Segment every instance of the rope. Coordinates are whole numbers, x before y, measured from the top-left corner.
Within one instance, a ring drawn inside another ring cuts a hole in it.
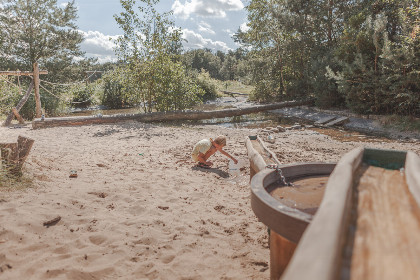
[[[40,87],[44,89],[45,91],[53,96],[58,99],[69,103],[76,104],[87,103],[85,102],[91,101],[91,100],[93,96],[92,96],[86,100],[78,102],[70,101],[70,99],[63,99],[63,98],[58,96],[54,94],[50,91],[48,90],[40,84]]]
[[[85,79],[81,81],[70,83],[63,84],[61,83],[55,83],[43,80],[39,80],[47,84],[59,86],[70,86],[84,83],[88,80],[94,75],[98,72],[95,70],[90,76]]]

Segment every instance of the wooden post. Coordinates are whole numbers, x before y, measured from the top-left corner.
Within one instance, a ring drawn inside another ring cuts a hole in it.
[[[20,174],[22,169],[22,167],[27,158],[32,147],[34,143],[34,140],[26,137],[20,136],[18,136],[17,145],[18,143],[18,161],[13,172],[16,174]]]
[[[33,66],[34,87],[34,91],[36,104],[36,117],[39,118],[40,118],[42,114],[41,109],[41,103],[39,91],[40,82],[39,77],[39,67],[37,62],[35,62]]]
[[[23,97],[15,108],[16,108],[17,112],[21,111],[20,110],[26,102],[27,101],[34,86],[34,81],[32,81],[28,88],[28,89],[24,97]],[[10,124],[13,119],[13,118],[15,115],[12,111],[8,116],[3,124],[3,126],[6,126],[10,125]]]
[[[297,244],[290,241],[286,239],[272,230],[270,230],[269,242],[270,248],[270,280],[278,280],[282,275],[291,259],[296,248]]]
[[[22,167],[27,158],[35,140],[22,136],[18,136],[17,143],[0,143],[0,150],[1,164],[2,162],[1,168],[6,168],[8,172],[12,174],[19,175],[21,174]]]
[[[15,116],[19,122],[20,124],[24,124],[24,120],[23,119],[17,110],[15,106],[13,109],[12,107],[12,111]]]

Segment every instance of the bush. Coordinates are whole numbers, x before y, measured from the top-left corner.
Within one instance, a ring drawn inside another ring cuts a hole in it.
[[[200,98],[203,102],[216,99],[218,97],[217,88],[215,84],[213,83],[211,78],[208,72],[203,71],[198,75],[197,80],[197,84],[204,92],[204,93]]]
[[[124,107],[124,103],[123,86],[117,81],[107,78],[104,81],[104,87],[103,94],[101,99],[101,103],[109,108],[114,109],[119,109]]]

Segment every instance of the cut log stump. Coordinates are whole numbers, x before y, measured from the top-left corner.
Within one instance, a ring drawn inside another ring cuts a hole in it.
[[[22,167],[27,158],[35,140],[22,136],[18,136],[17,143],[0,143],[1,168],[7,169],[11,173],[17,175],[21,174]]]

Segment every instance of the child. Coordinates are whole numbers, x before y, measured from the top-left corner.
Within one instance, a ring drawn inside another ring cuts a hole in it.
[[[223,150],[223,147],[226,146],[226,136],[218,136],[214,141],[210,138],[211,139],[205,139],[201,140],[194,146],[192,154],[192,159],[197,162],[199,167],[209,168],[213,163],[206,160],[211,156],[218,151],[219,151],[224,155],[229,158],[233,160],[236,165],[239,162],[235,158],[228,153]]]

